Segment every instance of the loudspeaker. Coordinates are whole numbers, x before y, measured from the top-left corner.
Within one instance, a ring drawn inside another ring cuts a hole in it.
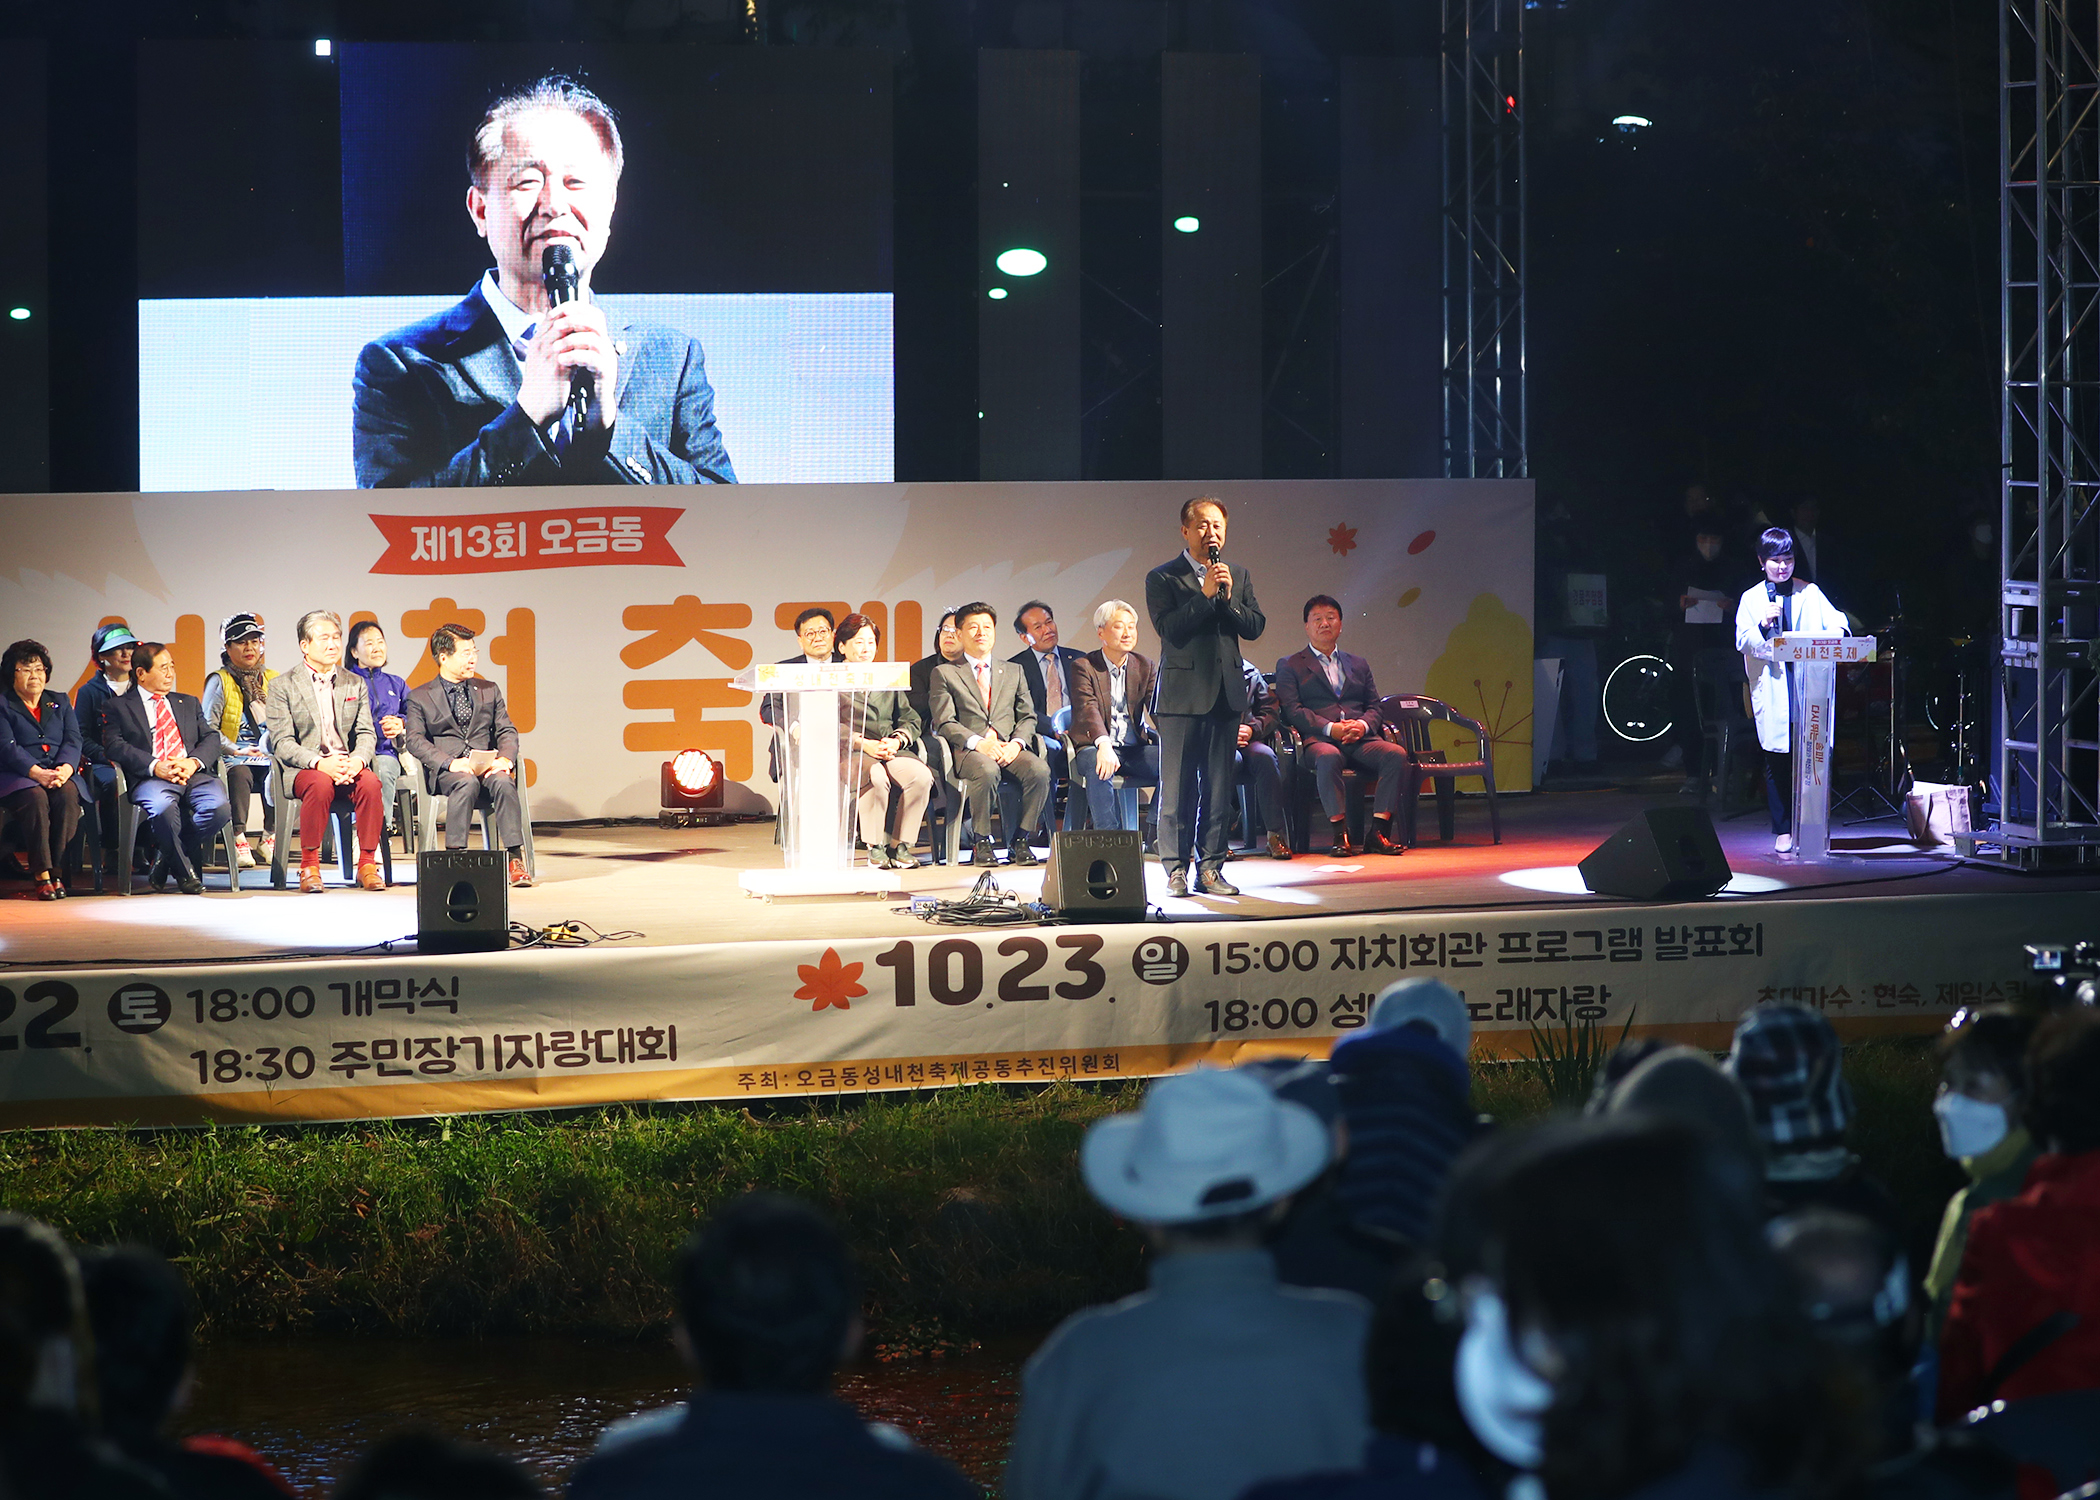
[[[421,852],[417,862],[418,947],[423,954],[504,950],[509,942],[507,855],[501,850],[447,849]]]
[[[1703,809],[1692,807],[1651,808],[1636,817],[1582,860],[1578,868],[1586,887],[1590,892],[1645,900],[1694,898],[1712,895],[1728,883],[1732,875],[1710,817]]]
[[[1044,874],[1043,899],[1057,914],[1103,920],[1142,920],[1146,909],[1143,855],[1140,835],[1135,831],[1054,832]]]

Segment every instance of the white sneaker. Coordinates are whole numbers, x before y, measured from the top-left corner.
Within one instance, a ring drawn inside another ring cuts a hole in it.
[[[1775,835],[1774,842],[1775,853],[1791,853],[1795,849],[1793,835],[1786,833]]]
[[[276,840],[273,835],[264,834],[260,842],[260,856],[262,860],[268,861],[274,860]]]
[[[239,868],[251,869],[256,867],[256,858],[247,838],[243,835],[237,837],[235,842],[236,860]]]

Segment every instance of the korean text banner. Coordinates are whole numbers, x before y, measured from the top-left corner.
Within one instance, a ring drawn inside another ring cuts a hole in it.
[[[221,621],[240,611],[264,617],[269,665],[282,670],[299,661],[293,625],[310,608],[377,620],[389,635],[389,668],[416,686],[436,674],[425,643],[436,626],[458,622],[481,634],[481,671],[501,686],[524,740],[535,817],[548,820],[652,815],[661,761],[687,747],[715,754],[732,783],[730,809],[761,810],[774,796],[756,704],[730,680],[748,665],[799,654],[792,620],[811,604],[871,615],[882,634],[881,660],[908,661],[928,653],[943,609],[981,598],[998,610],[1001,657],[1024,649],[1011,624],[1024,602],[1048,601],[1068,647],[1094,649],[1093,610],[1106,599],[1129,600],[1141,616],[1139,651],[1156,658],[1159,641],[1144,616],[1145,573],[1179,554],[1178,507],[1196,488],[1176,482],[1015,484],[802,484],[683,487],[27,496],[0,498],[9,544],[0,560],[0,630],[49,645],[64,689],[87,677],[90,633],[111,617],[174,647],[181,689],[197,694],[219,661]],[[1530,785],[1533,489],[1528,481],[1375,481],[1233,482],[1213,488],[1231,510],[1226,555],[1248,567],[1268,628],[1247,652],[1264,671],[1305,646],[1303,602],[1316,592],[1338,597],[1347,615],[1342,646],[1370,661],[1380,693],[1427,692],[1488,726],[1501,790]]]
[[[1611,1041],[1626,1027],[1720,1050],[1740,1012],[1765,999],[1815,1005],[1849,1036],[1936,1029],[1955,1006],[2020,997],[2026,982],[2021,944],[2076,930],[2090,897],[2029,893],[2013,896],[1731,901],[1658,908],[1508,911],[992,931],[928,928],[896,938],[271,963],[0,974],[0,1126],[338,1119],[661,1099],[714,1099],[933,1087],[966,1082],[1132,1077],[1263,1053],[1319,1054],[1363,1027],[1376,992],[1399,977],[1431,974],[1458,988],[1472,1012],[1475,1052],[1528,1051],[1532,1029],[1594,1022]]]

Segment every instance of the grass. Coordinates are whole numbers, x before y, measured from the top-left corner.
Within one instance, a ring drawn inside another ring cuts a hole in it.
[[[1128,1293],[1143,1277],[1139,1241],[1090,1201],[1077,1177],[1077,1146],[1090,1121],[1136,1102],[1135,1085],[1096,1090],[1061,1084],[1030,1091],[969,1088],[755,1116],[734,1106],[608,1108],[570,1114],[463,1117],[444,1122],[146,1132],[56,1131],[0,1135],[0,1205],[48,1220],[80,1244],[141,1243],[157,1248],[185,1269],[209,1328],[248,1334],[302,1331],[477,1334],[575,1332],[639,1333],[663,1326],[672,1310],[667,1277],[679,1244],[714,1205],[753,1187],[795,1192],[828,1208],[858,1252],[876,1339],[899,1351],[1049,1326],[1071,1309]],[[1959,1172],[1940,1156],[1928,1106],[1937,1070],[1927,1044],[1889,1041],[1850,1048],[1846,1067],[1861,1104],[1853,1143],[1926,1239]],[[1507,1123],[1544,1115],[1578,1080],[1519,1063],[1477,1069],[1475,1107]]]

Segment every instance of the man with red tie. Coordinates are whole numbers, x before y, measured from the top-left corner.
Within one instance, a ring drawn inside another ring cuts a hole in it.
[[[215,773],[220,761],[218,736],[205,720],[197,698],[175,691],[176,667],[168,645],[144,641],[133,648],[131,674],[135,691],[111,698],[104,711],[104,750],[129,778],[131,798],[148,821],[161,850],[151,881],[160,890],[171,872],[183,894],[201,894],[205,889],[199,874],[204,846],[231,817],[227,790]]]
[[[330,611],[314,610],[301,616],[296,630],[303,663],[271,679],[264,699],[272,756],[294,769],[293,792],[299,800],[300,892],[317,893],[325,889],[320,863],[323,842],[337,799],[346,799],[353,809],[358,852],[357,883],[366,891],[386,888],[377,855],[385,817],[380,781],[371,767],[377,744],[366,683],[358,674],[341,667],[343,636],[340,618]]]
[[[930,684],[931,730],[948,742],[957,776],[966,788],[974,830],[973,862],[981,867],[997,864],[997,850],[990,836],[992,797],[1004,781],[1017,787],[1020,799],[1020,815],[1009,824],[1009,862],[1024,866],[1037,864],[1027,833],[1039,824],[1050,794],[1050,771],[1032,748],[1039,722],[1021,668],[1011,661],[993,660],[997,619],[990,605],[978,600],[958,609],[956,622],[963,648],[962,659],[936,666]]]

